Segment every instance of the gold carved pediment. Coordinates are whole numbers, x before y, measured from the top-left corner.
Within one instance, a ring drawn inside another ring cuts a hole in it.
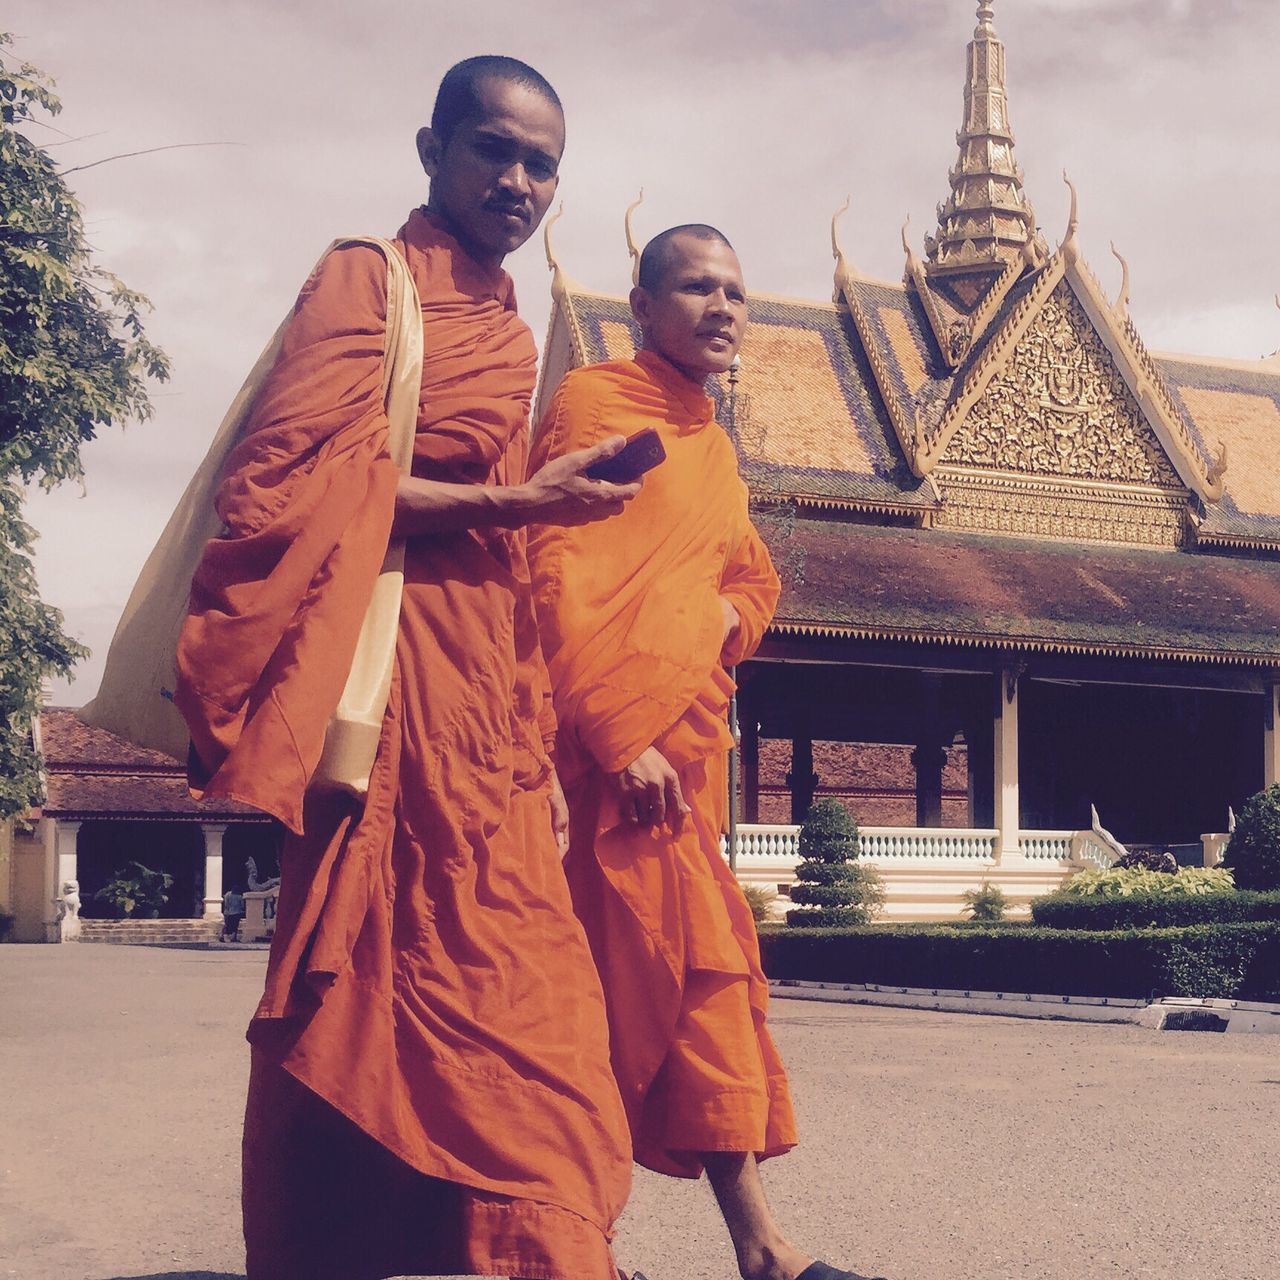
[[[1006,361],[951,438],[941,460],[942,467],[997,471],[1045,479],[1058,477],[1072,481],[1147,486],[1164,491],[1186,491],[1177,473],[1110,354],[1065,280],[1059,282]]]

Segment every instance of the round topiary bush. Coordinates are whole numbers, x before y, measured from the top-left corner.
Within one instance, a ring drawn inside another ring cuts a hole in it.
[[[1250,798],[1242,808],[1225,852],[1224,865],[1231,869],[1237,889],[1263,891],[1280,889],[1280,784],[1274,784]]]
[[[857,826],[841,804],[827,799],[814,802],[800,831],[799,848],[802,860],[796,868],[796,881],[791,890],[791,900],[798,905],[787,913],[787,925],[801,927],[835,927],[867,923],[883,902],[883,889],[877,872],[856,862],[859,851]]]

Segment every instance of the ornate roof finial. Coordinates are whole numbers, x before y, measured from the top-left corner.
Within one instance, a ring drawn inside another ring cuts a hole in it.
[[[641,251],[638,247],[634,238],[632,226],[632,213],[643,202],[645,189],[641,188],[637,197],[626,209],[624,217],[624,228],[627,246],[632,262],[632,286],[638,285]]]
[[[850,267],[839,240],[838,223],[851,206],[851,195],[849,195],[843,204],[833,214],[831,220],[831,246],[836,265],[834,281],[834,299],[839,302],[844,283],[852,274]]]
[[[1111,242],[1111,251],[1119,263],[1122,269],[1122,282],[1115,306],[1122,317],[1127,317],[1128,313],[1130,297],[1130,269],[1126,259],[1120,253],[1113,242]]]
[[[560,271],[560,266],[553,249],[551,234],[551,229],[563,214],[563,201],[561,201],[554,212],[546,221],[544,225],[544,249],[549,270],[554,273]]]
[[[1060,247],[1060,251],[1073,261],[1078,254],[1077,237],[1079,221],[1078,214],[1078,195],[1077,190],[1064,168],[1062,177],[1071,194],[1071,203],[1066,233]]]
[[[993,9],[990,0],[984,0],[977,8],[978,23],[967,51],[963,123],[956,136],[960,159],[949,175],[952,194],[938,209],[939,231],[925,240],[931,274],[1002,270],[1007,263],[1021,259],[1023,246],[1038,237],[1034,211],[1023,191],[1021,170],[1014,160],[1014,137],[1009,125],[1005,73],[1005,51],[993,28]]]
[[[548,267],[552,274],[552,292],[554,297],[558,297],[563,292],[564,280],[564,273],[554,251],[551,236],[551,229],[563,214],[563,202],[561,201],[557,208],[544,224],[544,249]]]

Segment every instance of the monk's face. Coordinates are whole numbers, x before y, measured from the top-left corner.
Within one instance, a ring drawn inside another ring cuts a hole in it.
[[[631,307],[643,331],[645,347],[662,355],[694,381],[702,382],[708,375],[727,371],[738,351],[747,322],[747,297],[737,254],[723,242],[682,235],[671,241],[669,259],[658,285],[651,289],[636,287],[631,294]]]
[[[480,112],[462,121],[444,142],[429,127],[418,131],[418,147],[423,166],[431,180],[428,208],[443,218],[466,249],[482,264],[496,266],[505,256],[525,243],[538,227],[558,187],[558,168],[564,145],[564,123],[560,108],[523,84],[490,77],[479,84]]]

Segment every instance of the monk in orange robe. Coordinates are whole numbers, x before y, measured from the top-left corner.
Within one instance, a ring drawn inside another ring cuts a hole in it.
[[[646,247],[630,302],[645,339],[636,356],[570,372],[557,390],[533,447],[534,466],[598,443],[613,432],[658,431],[667,455],[607,533],[543,526],[531,531],[529,550],[539,622],[559,720],[557,762],[570,807],[569,881],[606,989],[613,1059],[639,1162],[662,1173],[694,1178],[706,1170],[721,1205],[744,1280],[813,1280],[846,1275],[790,1244],[771,1217],[756,1162],[792,1148],[796,1134],[785,1071],[766,1024],[767,991],[751,911],[719,848],[727,824],[730,668],[755,652],[779,596],[779,580],[751,520],[733,445],[716,422],[704,379],[729,368],[742,338],[748,305],[737,256],[719,231],[695,224],[666,231]]]
[[[386,261],[368,245],[334,250],[303,288],[278,358],[226,469],[217,501],[227,532],[206,548],[181,641],[178,701],[192,732],[195,794],[238,798],[286,824],[277,925],[262,1000],[250,1026],[251,1076],[245,1124],[243,1200],[249,1280],[339,1280],[454,1273],[571,1280],[615,1280],[610,1233],[628,1192],[631,1162],[626,1120],[609,1063],[604,996],[560,865],[568,818],[550,760],[555,724],[530,596],[524,526],[530,521],[589,521],[616,513],[639,488],[590,481],[581,471],[622,446],[620,437],[525,476],[536,351],[500,262],[537,228],[555,189],[565,130],[558,97],[535,70],[507,58],[461,62],[443,79],[431,123],[417,138],[431,193],[397,235],[422,301],[425,353],[411,476],[390,460],[381,379],[387,306]],[[366,800],[307,791],[391,534],[407,539],[394,679]]]

